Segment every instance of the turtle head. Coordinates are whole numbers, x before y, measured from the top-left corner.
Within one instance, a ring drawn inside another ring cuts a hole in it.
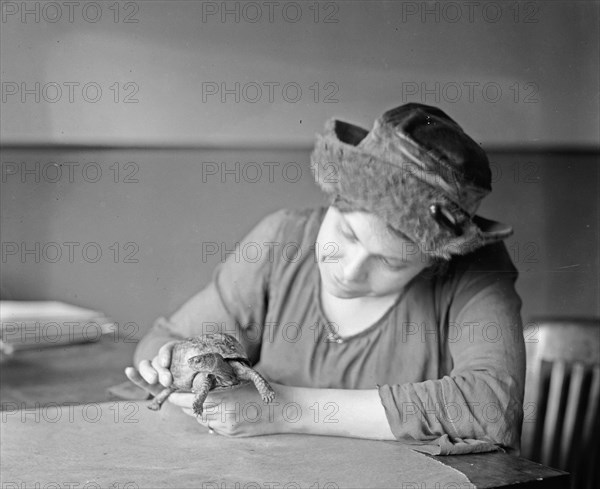
[[[210,374],[215,377],[220,384],[227,385],[235,383],[236,374],[230,364],[219,354],[213,353],[204,354],[195,356],[188,359],[188,364],[191,369],[199,373]]]
[[[223,377],[221,376],[229,377],[234,376],[233,370],[226,359],[221,355],[217,353],[208,353],[199,355],[188,358],[188,364],[192,370],[201,373],[212,374],[216,377]]]
[[[220,355],[213,353],[208,353],[204,354],[198,355],[188,358],[188,365],[195,371],[205,373],[211,373],[217,369],[222,363],[223,359]]]

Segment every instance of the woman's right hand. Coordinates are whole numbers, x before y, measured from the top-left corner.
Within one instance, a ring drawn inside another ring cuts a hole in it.
[[[153,395],[156,395],[166,387],[170,386],[173,380],[171,373],[169,369],[171,362],[173,346],[179,341],[170,341],[162,346],[155,357],[151,360],[143,360],[139,362],[138,369],[131,367],[125,369],[126,376],[135,384],[144,389]]]

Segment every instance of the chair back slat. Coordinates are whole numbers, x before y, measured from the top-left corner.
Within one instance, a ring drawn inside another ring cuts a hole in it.
[[[537,383],[533,383],[526,382],[526,396],[529,385],[531,390],[528,403],[526,398],[525,404],[529,407],[533,406],[533,419],[529,417],[523,427],[523,437],[522,449],[523,453],[526,457],[538,462],[542,460],[542,448],[544,445],[544,430],[548,401],[548,394],[550,390],[550,379],[551,363],[536,362],[532,368],[528,370],[528,376],[537,379]]]
[[[600,320],[555,319],[533,321],[526,330],[527,370],[525,397],[525,415],[522,440],[522,455],[540,463],[572,472],[572,487],[598,487],[598,440],[600,436],[599,404],[600,400]]]
[[[599,422],[599,418],[598,418],[600,406],[600,366],[596,365],[591,372],[591,381],[589,398],[583,431],[583,435],[587,441],[587,443],[597,445],[598,441],[598,438],[594,439],[592,437],[593,433],[598,430]]]
[[[562,429],[566,407],[566,401],[569,384],[569,380],[567,366],[565,362],[559,361],[551,364],[549,389],[547,395],[548,396],[546,417],[544,423],[542,453],[542,463],[546,465],[553,466],[558,465],[558,449],[561,443],[561,437]]]
[[[574,475],[572,487],[597,488],[600,481],[600,475],[598,469],[598,460],[600,456],[598,439],[600,438],[600,420],[598,415],[600,396],[600,366],[596,365],[590,372],[589,393],[586,405],[587,409],[583,418],[581,434],[582,433],[581,447],[578,453],[573,453],[572,458],[571,469]]]
[[[583,421],[585,414],[585,407],[587,394],[584,389],[586,382],[586,370],[584,365],[580,363],[576,363],[571,366],[569,388],[566,398],[566,408],[563,422],[561,438],[560,442],[558,446],[560,453],[558,460],[558,465],[564,467],[568,466],[572,462],[571,457],[581,440],[576,439],[575,433],[582,432]]]

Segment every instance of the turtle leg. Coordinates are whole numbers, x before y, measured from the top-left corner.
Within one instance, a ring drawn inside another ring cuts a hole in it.
[[[256,371],[250,367],[238,361],[230,361],[230,364],[233,368],[239,378],[245,380],[249,380],[253,382],[261,396],[264,402],[268,403],[274,400],[275,396],[275,392],[266,380]]]
[[[167,387],[157,394],[152,401],[147,407],[152,410],[156,411],[159,410],[164,402],[175,389],[171,387]]]
[[[213,386],[214,380],[212,375],[205,373],[198,373],[195,378],[193,382],[192,391],[196,395],[195,399],[193,403],[193,408],[194,412],[197,416],[201,416],[203,411],[203,405],[206,398],[210,390]]]

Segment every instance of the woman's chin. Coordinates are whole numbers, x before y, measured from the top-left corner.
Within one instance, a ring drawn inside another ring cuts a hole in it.
[[[354,293],[354,292],[345,291],[337,289],[330,289],[326,291],[331,295],[337,298],[342,299],[352,299],[360,297],[363,297],[363,294]]]
[[[364,292],[352,289],[348,289],[343,287],[332,281],[332,282],[323,284],[323,287],[327,293],[335,297],[342,299],[348,299],[362,297],[366,295]]]

